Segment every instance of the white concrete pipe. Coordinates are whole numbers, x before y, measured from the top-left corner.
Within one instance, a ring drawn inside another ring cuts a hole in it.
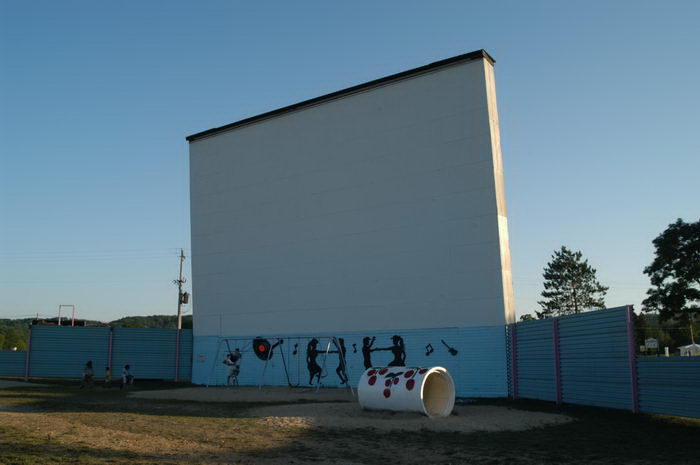
[[[373,410],[385,410],[423,413],[429,417],[446,417],[450,415],[453,409],[455,401],[455,388],[453,380],[445,368],[441,367],[372,367],[364,372],[358,384],[358,391],[359,403],[364,409]]]

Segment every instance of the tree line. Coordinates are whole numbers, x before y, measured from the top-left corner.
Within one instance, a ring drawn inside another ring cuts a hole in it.
[[[0,350],[26,350],[27,346],[28,330],[34,319],[28,318],[26,319],[0,319]],[[121,318],[107,323],[112,327],[135,328],[168,328],[175,329],[177,326],[177,317],[173,315],[153,315],[151,316],[134,316]],[[182,325],[183,329],[192,329],[192,315],[183,316]],[[87,322],[88,326],[102,324],[98,322]]]
[[[643,314],[637,317],[637,340],[652,337],[659,340],[659,346],[675,347],[696,341],[700,336],[700,326],[697,322],[700,311],[700,220],[689,224],[679,218],[652,241],[655,253],[653,261],[643,271],[650,279],[650,287],[647,292],[647,297],[642,303]],[[598,281],[596,269],[591,266],[580,251],[574,252],[563,245],[559,250],[555,251],[544,269],[542,299],[538,302],[541,310],[520,317],[523,321],[567,315],[605,308],[605,297],[609,288]]]

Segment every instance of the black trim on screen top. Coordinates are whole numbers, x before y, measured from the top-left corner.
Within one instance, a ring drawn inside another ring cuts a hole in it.
[[[434,62],[429,64],[344,89],[267,112],[219,127],[203,131],[186,137],[187,141],[192,142],[212,135],[230,130],[265,119],[277,116],[338,98],[374,87],[385,84],[389,82],[396,81],[434,70],[434,69],[462,62],[480,59],[487,59],[492,65],[496,61],[483,49]]]

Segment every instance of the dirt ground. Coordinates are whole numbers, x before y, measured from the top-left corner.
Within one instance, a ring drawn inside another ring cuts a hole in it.
[[[472,405],[456,406],[453,415],[447,418],[438,418],[432,419],[416,413],[384,412],[363,411],[357,403],[325,403],[323,404],[300,404],[258,408],[249,411],[250,415],[260,418],[268,425],[274,427],[310,427],[346,429],[367,428],[383,431],[411,431],[458,432],[462,433],[504,431],[521,431],[533,428],[567,423],[573,419],[564,415],[511,409],[506,407]]]
[[[252,386],[226,387],[192,387],[188,388],[142,391],[135,391],[130,394],[131,397],[147,399],[164,399],[188,401],[213,402],[287,402],[291,403],[300,401],[319,402],[340,402],[344,401],[351,402],[355,399],[348,389],[327,388],[317,391],[313,388],[293,388],[273,386],[266,386],[261,389]]]
[[[350,396],[343,390],[302,391],[210,388],[166,389],[167,383],[141,383],[128,393],[117,389],[80,389],[76,383],[10,388],[0,389],[0,465],[54,465],[67,463],[85,465],[222,465],[333,464],[337,465],[390,463],[415,464],[538,465],[542,463],[576,465],[616,465],[697,464],[697,448],[694,440],[700,433],[700,422],[635,415],[628,412],[572,406],[559,406],[542,402],[494,400],[458,405],[454,417],[434,420],[411,414],[362,411],[356,403],[345,399],[333,400],[333,396]],[[259,396],[275,396],[272,402],[262,403]],[[210,401],[183,400],[185,394]]]
[[[347,389],[296,389],[280,387],[238,387],[234,388],[212,387],[197,387],[181,389],[135,392],[129,395],[137,398],[216,402],[289,402],[289,405],[279,405],[254,408],[246,412],[252,417],[261,419],[265,425],[272,427],[303,428],[375,429],[381,431],[431,431],[440,432],[519,431],[546,426],[566,423],[573,420],[565,415],[519,410],[499,406],[457,405],[451,417],[431,419],[417,413],[385,412],[364,411]]]
[[[0,380],[0,389],[6,389],[22,387],[45,387],[45,385],[33,383],[29,383],[20,381]]]

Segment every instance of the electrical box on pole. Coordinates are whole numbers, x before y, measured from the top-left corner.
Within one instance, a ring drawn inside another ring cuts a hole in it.
[[[182,305],[189,303],[189,295],[187,292],[183,293],[182,289],[182,285],[187,281],[183,276],[183,264],[186,257],[185,257],[183,249],[181,249],[180,254],[179,278],[173,281],[178,287],[178,296],[177,319],[177,330],[182,329]]]

